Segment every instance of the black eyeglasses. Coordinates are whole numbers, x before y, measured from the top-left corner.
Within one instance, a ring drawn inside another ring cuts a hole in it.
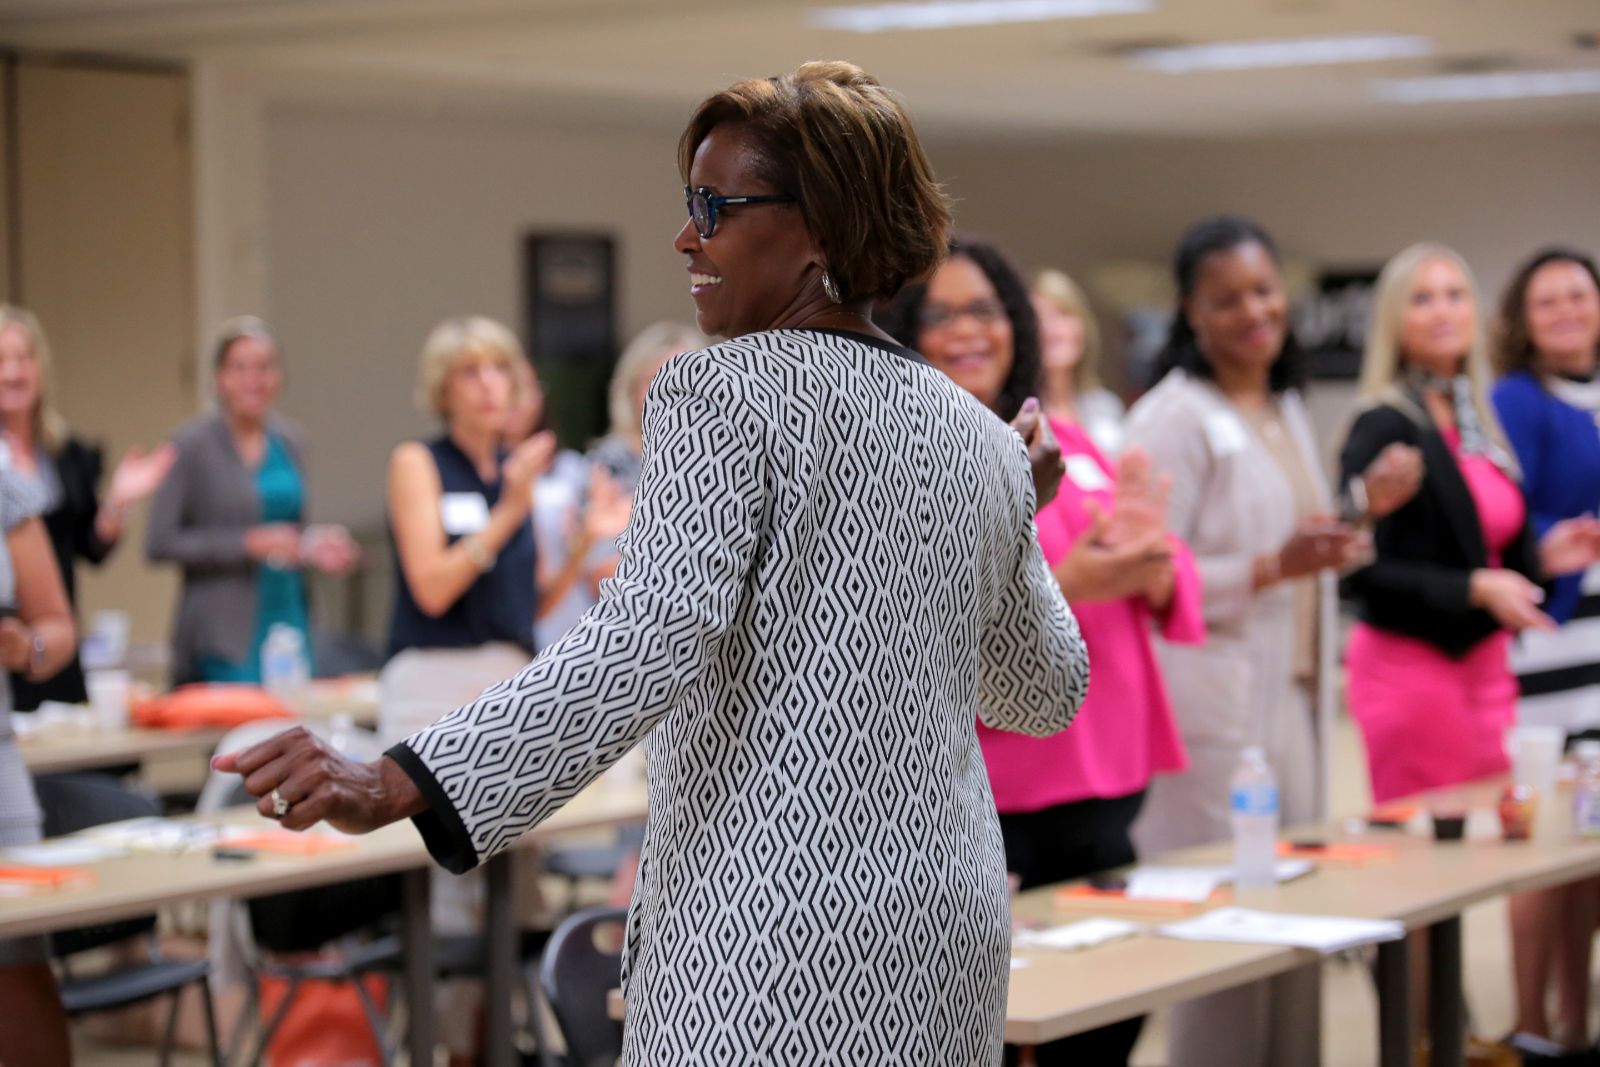
[[[716,230],[719,212],[723,206],[765,203],[787,203],[798,202],[798,198],[790,194],[742,196],[733,197],[714,194],[706,187],[695,189],[685,186],[684,193],[689,215],[693,221],[697,232],[702,239],[710,238]]]
[[[966,305],[958,307],[930,303],[923,306],[918,317],[921,328],[928,330],[939,330],[950,326],[963,316],[969,316],[982,326],[987,326],[999,321],[1006,316],[1005,309],[998,301],[980,298]]]

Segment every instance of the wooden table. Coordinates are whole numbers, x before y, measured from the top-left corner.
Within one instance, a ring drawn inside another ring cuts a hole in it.
[[[88,709],[83,709],[84,723],[52,722],[17,738],[26,768],[36,775],[82,771],[140,763],[151,757],[191,754],[206,758],[228,730],[208,727],[191,730],[147,729],[132,726],[112,731],[101,730],[90,722]],[[314,681],[291,702],[296,713],[306,719],[324,721],[347,714],[355,725],[370,728],[377,722],[376,676],[362,675]],[[284,720],[286,729],[294,720]]]
[[[303,856],[263,853],[249,861],[217,860],[208,846],[177,853],[134,853],[88,865],[94,876],[91,885],[23,897],[0,897],[0,939],[140,916],[172,903],[223,897],[245,898],[393,873],[405,875],[403,938],[405,942],[404,982],[410,1010],[412,1063],[431,1063],[434,1035],[432,1011],[419,1008],[430,1003],[434,986],[432,938],[428,907],[430,859],[415,829],[407,821],[352,840],[352,847]],[[532,844],[562,833],[620,825],[641,820],[645,814],[645,794],[641,785],[620,786],[601,778],[517,843]],[[511,1053],[509,1013],[515,962],[496,964],[499,948],[514,952],[515,934],[496,940],[493,925],[489,931],[489,1005],[504,1004],[504,1051]],[[490,863],[491,919],[510,918],[509,864],[503,855]],[[207,818],[192,817],[183,821],[198,825],[220,822],[266,825],[251,807],[241,807]]]
[[[1570,833],[1570,796],[1561,793],[1542,804],[1534,839],[1522,843],[1482,838],[1445,843],[1396,831],[1352,832],[1339,825],[1300,828],[1285,835],[1294,840],[1359,841],[1384,845],[1394,851],[1391,860],[1357,867],[1325,863],[1307,877],[1273,888],[1237,894],[1233,904],[1273,912],[1393,920],[1427,936],[1430,974],[1430,1023],[1434,1064],[1461,1063],[1463,1034],[1461,915],[1466,908],[1498,896],[1563,884],[1600,874],[1600,842],[1575,840]],[[1284,948],[1276,959],[1178,954],[1179,942],[1140,938],[1073,954],[1017,951],[1036,962],[1012,973],[1006,1033],[1014,1044],[1050,1040],[1303,965],[1316,957]],[[1410,956],[1404,941],[1379,945],[1380,1061],[1387,1065],[1411,1062]],[[1417,807],[1485,812],[1497,802],[1504,779],[1492,779],[1416,797]],[[1020,895],[1013,911],[1020,920],[1053,925],[1088,916],[1084,908],[1058,909],[1050,887]],[[1168,865],[1231,863],[1231,845],[1218,843],[1146,859],[1148,863]]]
[[[176,754],[193,754],[198,758],[209,754],[227,731],[210,728],[186,731],[144,729],[133,727],[109,732],[66,725],[52,725],[16,739],[24,763],[31,774],[38,775],[98,769],[142,762],[149,757]]]

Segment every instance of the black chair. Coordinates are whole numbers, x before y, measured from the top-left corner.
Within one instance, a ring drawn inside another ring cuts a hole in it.
[[[626,908],[596,907],[582,910],[569,917],[551,935],[539,969],[539,984],[562,1031],[567,1051],[564,1061],[544,1048],[544,1067],[609,1067],[617,1061],[622,1049],[622,1024],[610,1018],[607,1004],[608,996],[620,983],[621,959],[627,916]],[[613,927],[615,945],[597,943],[596,933]]]
[[[49,941],[59,970],[61,999],[69,1018],[125,1008],[167,995],[172,1001],[160,1053],[162,1065],[170,1064],[182,990],[191,985],[199,987],[205,1014],[208,1049],[213,1065],[222,1066],[208,978],[210,968],[205,960],[174,960],[163,957],[154,936],[158,917],[152,915],[120,921],[53,933]],[[72,774],[41,777],[34,783],[44,816],[44,834],[54,837],[121,820],[161,814],[156,800],[131,790],[116,778],[99,774]],[[97,974],[82,976],[72,973],[71,958],[85,952],[142,937],[148,943],[148,961],[122,965]]]
[[[386,1032],[385,1018],[362,981],[367,975],[397,970],[402,952],[399,937],[388,931],[401,908],[401,877],[390,875],[256,897],[245,902],[251,941],[259,954],[249,964],[255,974],[283,979],[288,987],[270,1018],[261,1017],[258,984],[249,982],[246,1011],[261,1024],[255,1050],[248,1063],[259,1063],[268,1045],[307,981],[350,982],[357,994],[385,1065],[393,1062],[394,1052]],[[362,935],[371,937],[337,956],[288,963],[277,957],[314,952],[337,940]],[[228,802],[242,804],[252,799],[240,781]],[[231,1051],[236,1054],[245,1032],[241,1025]]]

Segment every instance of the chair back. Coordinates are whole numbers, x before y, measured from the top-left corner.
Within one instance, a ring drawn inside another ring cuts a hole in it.
[[[622,1051],[622,1023],[610,1018],[607,1004],[608,994],[620,984],[622,950],[626,935],[627,909],[612,907],[593,907],[579,911],[563,921],[548,941],[540,966],[540,986],[561,1029],[567,1047],[569,1067],[608,1067],[616,1062]]]
[[[103,774],[75,773],[39,777],[34,784],[44,818],[43,831],[46,837],[55,837],[118,821],[161,815],[161,808],[155,799],[133,790],[116,777]],[[152,915],[55,932],[49,936],[52,955],[63,957],[152,933],[158,918]]]

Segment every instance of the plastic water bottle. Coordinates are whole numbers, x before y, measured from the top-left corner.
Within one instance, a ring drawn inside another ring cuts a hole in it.
[[[335,713],[330,719],[329,746],[342,755],[349,756],[353,740],[353,735],[355,728],[353,717],[347,713]]]
[[[1576,836],[1587,839],[1600,839],[1600,741],[1582,741],[1575,747],[1578,773],[1574,789],[1573,814],[1573,828]]]
[[[281,698],[292,696],[308,684],[310,672],[303,633],[295,627],[279,622],[270,628],[261,650],[261,673],[263,688]]]
[[[1262,749],[1253,746],[1245,749],[1231,783],[1231,805],[1234,846],[1236,888],[1245,890],[1269,887],[1275,884],[1276,847],[1280,820],[1279,793],[1275,777]]]

